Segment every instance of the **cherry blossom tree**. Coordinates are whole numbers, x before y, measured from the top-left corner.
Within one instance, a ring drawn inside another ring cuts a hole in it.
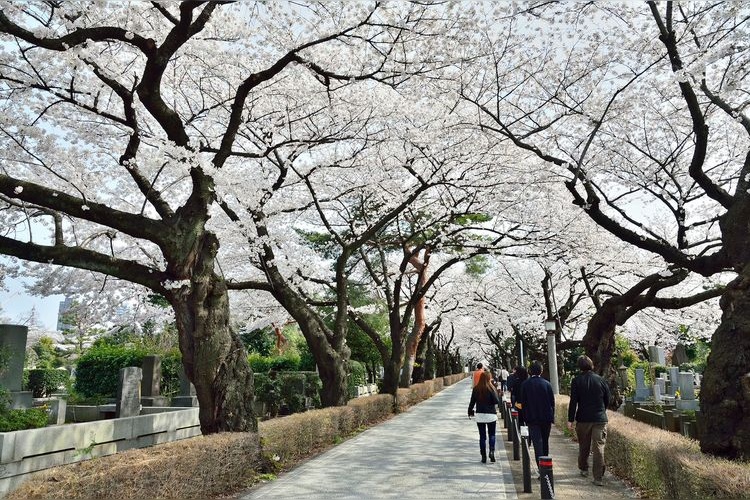
[[[103,4],[95,2],[29,4],[3,1],[0,7],[3,111],[0,126],[4,154],[0,174],[3,228],[10,228],[0,238],[0,253],[27,260],[93,271],[143,287],[165,298],[174,310],[185,371],[197,389],[202,432],[255,430],[256,423],[252,410],[253,380],[241,342],[230,325],[228,284],[220,265],[224,258],[223,241],[233,250],[234,235],[221,234],[220,205],[238,195],[251,207],[259,200],[252,181],[269,175],[257,162],[284,146],[303,145],[306,137],[297,131],[316,128],[316,104],[364,81],[396,86],[410,75],[436,65],[429,46],[416,43],[441,19],[428,5],[322,4],[187,2],[171,5],[154,2]],[[33,235],[12,230],[22,224],[33,229]],[[252,226],[252,213],[241,215]]]
[[[750,457],[750,405],[745,388],[750,365],[742,360],[750,359],[750,337],[747,324],[750,245],[746,224],[750,207],[750,120],[747,115],[748,9],[738,3],[650,3],[646,5],[547,4],[527,14],[529,25],[545,32],[546,37],[524,53],[521,33],[513,26],[500,36],[490,35],[482,40],[488,66],[465,79],[460,94],[478,112],[481,129],[535,156],[563,178],[575,205],[583,208],[593,221],[625,242],[658,255],[673,267],[708,276],[730,271],[737,277],[727,285],[721,300],[722,320],[714,335],[701,393],[701,409],[708,425],[700,440],[703,452],[738,459]],[[507,67],[515,68],[509,78],[492,78]]]

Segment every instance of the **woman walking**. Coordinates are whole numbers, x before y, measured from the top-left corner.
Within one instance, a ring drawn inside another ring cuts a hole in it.
[[[491,376],[487,371],[480,374],[479,383],[473,388],[468,411],[469,418],[475,415],[480,439],[480,444],[481,462],[486,464],[487,458],[487,441],[489,438],[489,456],[491,462],[495,462],[494,450],[495,452],[497,412],[496,408],[500,403],[496,390],[491,381]],[[474,409],[476,405],[476,414]]]

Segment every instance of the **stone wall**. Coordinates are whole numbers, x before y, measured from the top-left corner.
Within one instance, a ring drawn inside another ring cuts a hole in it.
[[[7,493],[29,478],[34,473],[48,468],[115,453],[129,449],[145,447],[200,435],[198,408],[193,408],[162,413],[122,418],[11,432],[0,433],[0,495]]]

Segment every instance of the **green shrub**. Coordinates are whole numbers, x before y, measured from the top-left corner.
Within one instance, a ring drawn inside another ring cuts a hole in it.
[[[30,409],[11,409],[6,412],[0,413],[0,432],[9,432],[19,430],[31,429],[45,427],[48,422],[48,415],[45,409],[34,408]]]
[[[141,348],[133,348],[116,345],[98,345],[92,347],[82,354],[77,363],[76,373],[75,390],[84,397],[88,397],[96,395],[102,395],[115,398],[117,392],[119,369],[131,366],[141,367],[143,358],[150,353]]]
[[[265,374],[270,370],[271,366],[271,358],[257,353],[250,353],[248,356],[248,362],[253,372],[257,374]]]
[[[299,370],[302,371],[308,371],[312,372],[316,371],[316,363],[314,357],[311,352],[303,336],[295,342],[295,346],[300,355]]]
[[[653,365],[653,370],[654,376],[655,378],[659,378],[660,374],[663,373],[668,373],[668,369],[669,370],[667,366],[663,365],[655,364],[657,365]]]
[[[272,371],[268,374],[255,374],[255,399],[266,404],[266,409],[272,416],[276,416],[282,404],[286,404],[292,414],[305,410],[305,398],[311,398],[314,407],[320,407],[320,398],[319,393],[322,383],[316,372],[276,372]]]
[[[706,362],[705,360],[701,362],[694,362],[684,363],[679,366],[679,371],[684,372],[703,373],[705,370]]]
[[[104,343],[100,343],[91,347],[79,358],[76,369],[76,375],[74,390],[80,397],[88,398],[97,396],[112,397],[116,396],[120,369],[131,366],[141,367],[145,356],[150,355],[158,355],[161,359],[161,365],[162,377],[160,381],[160,392],[164,395],[173,395],[179,390],[179,371],[181,367],[181,355],[177,349],[164,352],[156,352],[141,346],[133,347]]]
[[[32,369],[26,371],[28,375],[27,389],[31,391],[33,397],[37,398],[48,397],[62,386],[65,386],[69,381],[70,377],[67,371],[56,369]]]
[[[265,403],[267,412],[273,417],[277,415],[281,404],[281,382],[278,378],[275,373],[272,375],[257,373],[254,375],[255,395],[255,400]]]
[[[161,369],[162,375],[160,383],[160,395],[170,397],[179,393],[180,387],[179,374],[183,367],[182,362],[181,354],[178,349],[174,349],[161,354]]]
[[[282,371],[286,372],[293,371],[299,371],[300,359],[299,354],[293,351],[289,351],[285,353],[271,358],[270,365],[270,369],[276,371]]]
[[[356,397],[357,395],[356,386],[363,385],[366,383],[366,370],[363,364],[354,360],[350,360],[350,372],[347,381],[349,399]]]
[[[280,388],[280,396],[282,401],[288,408],[290,413],[298,413],[305,410],[304,381],[304,376],[300,374],[290,374],[282,378]]]

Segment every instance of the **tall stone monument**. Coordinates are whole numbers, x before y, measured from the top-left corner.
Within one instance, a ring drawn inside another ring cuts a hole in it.
[[[660,365],[665,365],[666,361],[665,360],[665,352],[663,347],[657,346],[648,346],[649,358],[650,362]]]
[[[679,383],[680,399],[676,400],[676,405],[679,410],[695,410],[699,409],[699,401],[695,399],[694,376],[693,372],[679,372]]]
[[[172,398],[172,407],[195,407],[199,406],[194,385],[190,381],[185,373],[183,368],[179,369],[180,391],[179,395]]]
[[[634,401],[637,402],[642,402],[647,400],[651,395],[651,390],[646,386],[645,381],[645,371],[639,368],[635,370],[636,380],[635,396]]]
[[[28,327],[21,325],[1,324],[0,329],[0,357],[6,360],[4,369],[0,370],[0,386],[10,391],[11,403],[11,408],[31,408],[33,399],[31,391],[22,391],[23,375]]]
[[[116,418],[136,416],[140,415],[141,405],[141,391],[142,369],[139,367],[126,367],[121,369],[120,368],[118,390],[115,411]]]
[[[160,395],[160,385],[162,373],[161,368],[161,360],[159,356],[155,355],[144,356],[142,364],[143,378],[141,384],[141,404],[144,406],[155,407],[161,407],[168,406],[168,398]]]

